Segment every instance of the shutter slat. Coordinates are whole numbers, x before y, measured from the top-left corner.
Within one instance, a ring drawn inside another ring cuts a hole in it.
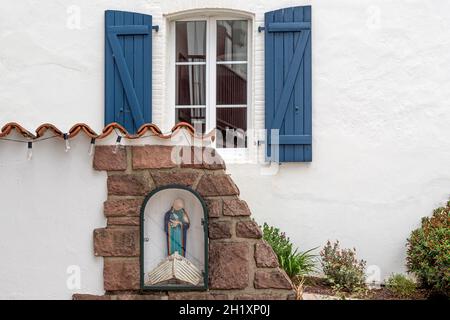
[[[287,133],[294,133],[294,118],[293,95],[293,91],[291,91],[288,98],[286,114],[284,124],[284,128],[283,133],[284,137]],[[293,38],[294,34],[293,32],[289,32],[285,34],[279,33],[283,36],[284,54],[284,61],[291,61],[292,59],[294,48]],[[294,145],[287,145],[284,149],[284,157],[285,161],[294,161]],[[283,17],[283,21],[282,25],[290,24],[293,20],[293,8],[288,8],[284,10]],[[286,79],[288,75],[289,68],[285,65],[284,72],[284,79]],[[269,30],[270,33],[270,27]]]
[[[115,94],[114,105],[114,121],[124,125],[124,115],[125,117],[124,108],[124,91],[121,78],[119,72],[118,68],[116,66],[116,62],[113,57],[113,65],[112,67],[114,71],[115,75],[115,79],[114,90]],[[123,25],[124,23],[123,16],[123,12],[113,12],[114,18],[115,16],[114,23],[116,25]],[[113,52],[111,47],[111,54],[114,56]],[[109,32],[107,35],[108,39],[109,44]],[[122,37],[120,41],[123,41]]]
[[[140,107],[139,99],[136,92],[134,84],[135,84],[134,77],[134,36],[128,33],[123,35],[123,39],[124,43],[123,50],[125,61],[128,71],[130,74],[130,80],[129,80],[133,87],[133,93],[127,93],[128,88],[124,85],[127,97],[124,101],[125,109],[125,113],[124,124],[125,128],[132,128],[133,132],[136,132],[137,130],[133,120],[135,117],[132,104],[131,99],[135,100],[135,108],[141,112]],[[128,12],[124,13],[124,24],[128,26],[133,24],[133,14]],[[143,117],[141,113],[140,117],[142,118],[142,124],[139,124],[138,127],[144,123]],[[135,97],[129,97],[129,94],[134,94]],[[129,112],[133,112],[133,116],[129,116]]]
[[[140,105],[144,107],[140,110],[145,111],[143,96],[144,85],[143,84],[143,74],[144,70],[142,66],[143,66],[144,57],[143,52],[143,48],[144,34],[140,34],[136,33],[133,37],[132,41],[133,49],[133,78],[134,88]],[[136,25],[143,25],[143,19],[142,15],[135,14],[133,17],[133,23]],[[150,34],[152,29],[148,27],[150,26],[145,26],[148,30]],[[143,115],[144,121],[146,118],[143,111]],[[138,128],[134,128],[137,130]]]
[[[279,129],[279,141],[276,145],[271,143],[272,138],[267,138],[266,155],[270,161],[290,162],[311,161],[311,50],[311,38],[310,34],[311,20],[311,10],[310,6],[279,9],[265,14],[265,107],[266,127],[269,136],[271,129]],[[278,152],[278,156],[274,152]]]
[[[312,135],[312,51],[311,47],[312,41],[311,35],[305,51],[304,60],[304,79],[306,80],[304,86],[304,133],[307,134]],[[312,144],[304,146],[304,152],[305,156],[304,161],[312,161]],[[312,21],[311,12],[311,7],[307,5],[304,9],[304,20],[310,22]]]
[[[297,76],[298,85],[294,87],[294,123],[295,121],[294,135],[301,136],[304,132],[304,115],[303,117],[304,109],[304,78],[303,76]],[[302,146],[300,142],[294,145],[294,162],[296,158],[298,161],[304,161],[304,146]],[[304,7],[295,7],[294,10],[294,21],[303,21],[304,13]],[[300,32],[294,32],[294,42],[297,43],[300,39]],[[303,75],[304,71],[304,61],[301,62],[299,73],[301,75]],[[309,144],[311,144],[311,138],[310,140]]]
[[[151,121],[151,57],[152,21],[151,16],[137,13],[116,11],[105,11],[105,18],[105,111],[105,124],[117,122],[124,126],[129,133],[136,133],[140,126]]]
[[[278,111],[277,106],[277,102],[280,101],[282,94],[284,78],[284,55],[283,38],[283,34],[279,33],[274,33],[274,63],[275,67],[274,76],[274,86],[273,90],[275,91],[274,110],[274,119],[276,119],[276,115]],[[277,10],[279,11],[275,11],[274,21],[279,22],[283,22],[283,17],[282,10]],[[280,135],[285,133],[284,130],[285,128],[280,125],[276,125],[273,120],[271,127],[272,128],[280,129],[279,133]],[[284,157],[284,149],[280,151],[279,157],[280,159]]]
[[[151,32],[150,35],[150,41],[143,41],[143,56],[142,60],[143,70],[143,106],[143,115],[146,122],[151,123],[152,121],[152,41]],[[142,15],[144,25],[152,26],[152,16],[148,15]]]
[[[114,91],[115,83],[115,71],[114,62],[112,54],[111,55],[112,50],[109,43],[107,39],[105,39],[105,95],[105,123],[108,124],[114,122],[115,118],[116,110],[114,110],[115,102],[115,89]],[[115,19],[114,15],[109,14],[105,14],[105,36],[107,33],[108,26],[115,24],[114,23]],[[113,109],[111,113],[111,108]]]

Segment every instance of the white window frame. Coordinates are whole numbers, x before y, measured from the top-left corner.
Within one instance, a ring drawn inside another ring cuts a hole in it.
[[[168,91],[169,112],[167,112],[169,119],[168,124],[171,126],[175,125],[175,121],[176,109],[181,107],[192,108],[201,108],[205,106],[175,106],[176,70],[176,47],[175,43],[176,39],[175,25],[177,21],[206,21],[206,87],[205,91],[206,107],[206,133],[216,128],[216,71],[217,59],[216,46],[217,20],[247,20],[247,26],[247,105],[218,105],[221,107],[247,107],[247,131],[252,130],[252,85],[253,81],[252,72],[252,62],[253,34],[252,29],[253,21],[249,16],[236,14],[219,14],[209,13],[206,15],[193,15],[188,17],[178,18],[169,21],[169,54]],[[212,146],[220,150],[221,155],[227,158],[232,157],[247,155],[248,149],[253,142],[251,135],[247,135],[247,147],[241,148],[218,148],[215,141]],[[225,61],[218,64],[232,64],[239,63],[238,61]]]

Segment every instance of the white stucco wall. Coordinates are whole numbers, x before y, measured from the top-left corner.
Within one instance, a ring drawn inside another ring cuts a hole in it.
[[[44,141],[34,146],[34,157],[32,161],[27,161],[25,147],[21,144],[0,142],[0,220],[0,299],[69,299],[72,293],[79,291],[88,292],[101,292],[103,286],[102,279],[103,258],[93,257],[93,229],[106,225],[106,221],[102,213],[102,202],[106,197],[106,173],[93,171],[86,147],[89,143],[88,139],[81,138],[71,142],[71,153],[65,153],[63,142],[52,140]],[[77,277],[81,282],[79,287]]]
[[[431,213],[432,209],[444,203],[450,195],[450,72],[450,2],[443,0],[361,1],[347,0],[289,1],[252,0],[248,1],[192,0],[151,1],[139,0],[23,1],[3,0],[0,5],[0,125],[14,120],[32,131],[41,123],[52,122],[65,131],[75,122],[86,122],[99,131],[103,124],[103,12],[107,9],[119,9],[152,14],[160,29],[153,39],[153,118],[164,130],[168,130],[166,69],[167,25],[164,15],[183,10],[203,8],[223,8],[241,10],[254,14],[252,99],[251,112],[253,129],[262,129],[264,120],[263,71],[263,36],[255,28],[262,24],[264,12],[283,7],[313,3],[313,162],[309,164],[283,164],[276,175],[262,176],[258,165],[228,164],[229,171],[241,190],[242,199],[247,200],[258,223],[266,221],[283,229],[303,250],[322,245],[329,239],[338,239],[346,246],[356,246],[359,256],[381,269],[381,279],[393,272],[404,272],[405,241],[410,231],[420,223],[420,217]],[[33,161],[25,161],[25,145],[0,140],[0,298],[70,298],[72,291],[102,293],[102,260],[93,256],[92,230],[105,224],[101,205],[106,197],[106,182],[104,173],[93,172],[87,152],[88,139],[78,138],[69,153],[64,153],[62,143],[51,140],[35,144]],[[81,267],[81,289],[73,290],[67,287],[67,268],[72,265]]]

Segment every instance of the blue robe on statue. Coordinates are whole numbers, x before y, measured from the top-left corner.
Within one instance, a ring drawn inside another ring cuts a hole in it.
[[[168,254],[169,256],[177,252],[181,255],[185,257],[186,249],[186,238],[187,230],[189,227],[189,223],[185,221],[184,217],[186,214],[184,210],[185,209],[175,210],[173,208],[165,214],[164,222],[165,226],[165,230],[167,237],[167,242]]]

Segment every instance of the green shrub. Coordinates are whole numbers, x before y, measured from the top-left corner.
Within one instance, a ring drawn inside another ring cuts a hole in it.
[[[422,218],[422,226],[412,232],[407,244],[407,267],[409,271],[415,274],[423,285],[450,296],[450,201],[446,206],[436,209],[431,217],[426,217]]]
[[[267,241],[270,244],[278,258],[280,266],[285,270],[289,277],[293,278],[299,276],[304,276],[314,271],[317,257],[310,252],[317,248],[314,248],[304,252],[300,252],[294,246],[284,232],[280,232],[280,228],[275,228],[264,223],[263,228],[263,239]]]
[[[390,276],[390,277],[386,282],[386,287],[394,294],[402,298],[407,298],[413,296],[416,290],[416,286],[415,282],[405,276],[401,274],[394,274]]]
[[[358,261],[356,257],[356,249],[341,249],[338,241],[332,244],[329,240],[320,254],[322,261],[321,259],[322,268],[328,282],[338,291],[343,290],[353,292],[361,290],[366,288],[365,281],[365,272],[366,262],[362,260]]]

